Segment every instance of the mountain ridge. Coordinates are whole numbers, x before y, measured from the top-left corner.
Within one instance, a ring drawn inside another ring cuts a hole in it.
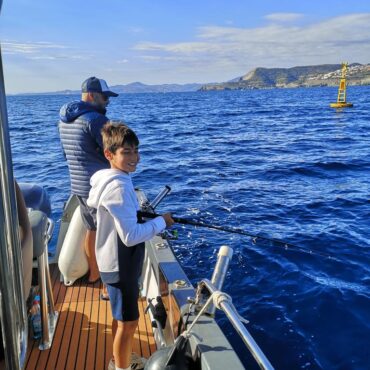
[[[288,68],[272,68],[258,67],[241,76],[232,79],[226,82],[202,84],[198,83],[178,84],[165,84],[149,85],[139,82],[133,82],[125,85],[121,84],[112,85],[111,89],[119,94],[134,93],[156,93],[187,92],[221,90],[236,90],[259,89],[282,88],[310,87],[323,86],[338,86],[339,81],[341,74],[341,64],[321,64],[323,65],[303,66],[299,66]],[[347,77],[347,85],[370,85],[370,64],[351,63],[348,68]],[[82,92],[79,90],[73,90],[67,89],[65,90],[50,92],[34,92],[14,94],[9,95],[76,95]]]
[[[304,66],[300,66],[288,68],[268,68],[258,67],[248,72],[242,76],[223,83],[209,84],[203,86],[199,91],[224,90],[266,89],[271,88],[287,88],[304,87],[327,86],[337,86],[341,75],[341,64],[322,64],[324,65]],[[348,85],[370,85],[370,64],[363,65],[359,63],[354,63],[348,66],[347,77],[347,81]]]
[[[181,92],[193,92],[199,90],[204,84],[199,83],[177,84],[167,84],[149,85],[139,82],[134,82],[125,85],[121,84],[111,85],[110,88],[111,90],[120,94],[133,93],[158,93]],[[81,90],[73,90],[67,89],[59,91],[51,92],[31,92],[27,93],[11,94],[14,95],[70,95],[81,94]]]

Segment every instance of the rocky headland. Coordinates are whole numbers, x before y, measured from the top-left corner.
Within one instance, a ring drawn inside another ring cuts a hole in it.
[[[305,66],[301,66],[289,68],[258,68],[254,69],[243,76],[239,77],[227,82],[221,83],[207,84],[202,86],[198,91],[225,90],[267,89],[270,88],[291,88],[304,87],[327,86],[337,86],[341,75],[341,64],[324,64],[326,65]],[[349,65],[347,73],[347,81],[348,85],[370,85],[370,64],[363,65],[358,63],[354,63]]]

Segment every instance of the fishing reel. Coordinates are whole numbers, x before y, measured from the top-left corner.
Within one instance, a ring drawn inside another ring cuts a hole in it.
[[[170,240],[177,240],[178,238],[178,230],[174,229],[168,230],[170,229],[165,229],[164,231],[159,234],[163,239]]]

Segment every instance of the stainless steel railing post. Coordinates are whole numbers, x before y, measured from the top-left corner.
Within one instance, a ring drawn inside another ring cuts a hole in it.
[[[42,326],[42,335],[39,346],[39,350],[44,350],[50,348],[49,327],[48,311],[47,294],[47,288],[46,284],[47,279],[46,274],[47,254],[47,249],[45,249],[43,253],[37,258],[38,264],[38,280],[40,288],[40,306]]]
[[[54,224],[52,220],[48,219],[48,228],[46,232],[43,236],[43,241],[44,245],[43,252],[37,259],[38,265],[38,279],[40,287],[40,306],[42,326],[42,335],[39,346],[39,350],[45,350],[51,347],[52,342],[55,331],[55,328],[58,317],[58,312],[55,311],[54,300],[49,268],[48,257],[48,243],[52,235]]]
[[[0,159],[0,181],[1,185],[0,206],[0,287],[1,294],[0,313],[5,354],[5,362],[8,369],[17,370],[23,368],[27,349],[28,326],[26,309],[24,299],[23,273],[21,249],[18,230],[18,216],[15,193],[8,123],[1,53],[1,46],[0,48]]]
[[[46,273],[46,285],[47,295],[49,307],[49,311],[51,314],[55,312],[55,309],[54,300],[52,287],[50,275],[49,265],[47,262],[45,267]]]
[[[45,270],[46,268],[46,287],[48,299],[50,316],[51,315],[55,316],[55,307],[54,303],[53,290],[51,282],[49,265],[48,252],[48,244],[52,236],[52,235],[54,228],[54,222],[50,219],[48,219],[48,224],[49,222],[48,229],[46,235],[45,245],[46,261]]]
[[[229,264],[232,258],[233,253],[233,249],[225,245],[220,247],[218,254],[217,262],[210,282],[214,285],[217,290],[221,290],[226,276]],[[208,315],[215,316],[216,307],[211,303],[206,311]]]

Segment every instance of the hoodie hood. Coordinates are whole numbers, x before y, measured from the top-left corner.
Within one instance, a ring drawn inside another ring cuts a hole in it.
[[[106,109],[95,106],[90,103],[82,101],[73,101],[62,106],[59,115],[62,122],[67,123],[72,122],[77,118],[86,113],[91,112],[97,112],[102,114],[105,115],[106,111]]]
[[[102,195],[105,190],[109,188],[109,184],[115,180],[121,179],[124,181],[131,178],[130,176],[119,170],[109,168],[109,169],[100,170],[93,175],[90,180],[91,188],[87,202],[90,207],[94,208],[98,208]]]

